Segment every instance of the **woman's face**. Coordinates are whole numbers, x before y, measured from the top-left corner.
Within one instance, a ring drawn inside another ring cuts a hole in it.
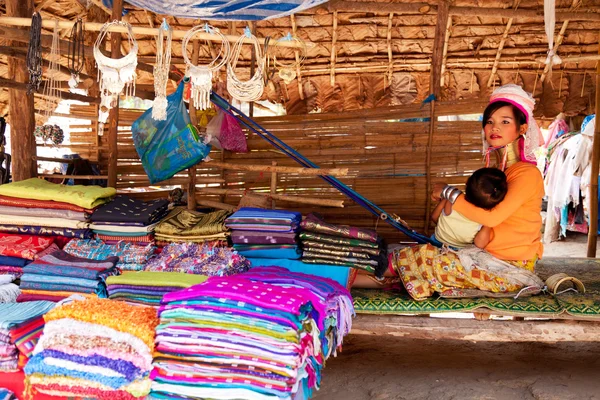
[[[526,132],[527,128],[526,124],[521,125],[520,129],[517,129],[517,123],[511,106],[504,106],[495,111],[486,122],[484,130],[486,140],[489,146],[496,147],[503,147],[516,140],[518,137]]]

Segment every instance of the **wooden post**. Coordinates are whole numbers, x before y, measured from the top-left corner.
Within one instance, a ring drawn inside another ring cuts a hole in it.
[[[275,195],[277,191],[277,172],[273,171],[271,174],[271,178],[270,191],[271,195]],[[275,207],[275,201],[273,198],[271,201],[271,205],[274,210]],[[272,166],[274,167],[278,166],[276,161],[272,161]]]
[[[108,166],[108,186],[116,188],[117,178],[118,148],[118,133],[119,111],[119,97],[116,98],[116,103],[109,113],[108,146],[109,153]],[[111,35],[111,58],[121,58],[121,34],[114,31]],[[113,0],[112,19],[121,21],[122,17],[123,0]]]
[[[252,46],[251,51],[250,75],[251,78],[254,75],[255,71],[255,65],[257,61],[257,57],[255,48],[256,47]],[[254,117],[254,101],[249,102],[249,117],[252,118]],[[252,21],[251,23],[250,21],[250,28],[253,35],[256,35],[256,22]]]
[[[188,181],[187,188],[188,198],[187,205],[189,210],[196,210],[197,202],[196,197],[197,169],[195,165],[188,169]],[[192,57],[191,61],[193,65],[197,65],[199,56],[199,52],[200,44],[199,40],[193,40],[193,46]],[[190,118],[192,125],[197,127],[198,123],[196,113],[196,109],[192,100],[189,103],[189,112]],[[187,51],[184,48],[183,51]]]
[[[591,166],[591,182],[589,192],[590,203],[589,216],[590,219],[589,224],[587,248],[587,257],[596,258],[597,242],[598,220],[598,181],[600,157],[600,125],[599,121],[600,109],[600,63],[597,63],[596,74],[595,112],[596,116],[595,121],[595,126],[593,142]],[[600,46],[598,51],[600,55]]]
[[[435,114],[435,107],[436,99],[439,99],[441,92],[441,74],[444,45],[449,16],[449,5],[447,1],[443,0],[438,4],[438,16],[437,20],[432,58],[430,80],[430,93],[434,95],[435,99],[430,104],[430,125],[427,149],[426,154],[426,198],[425,221],[425,233],[428,234],[429,230],[431,206],[431,200],[430,196],[431,190],[431,148],[437,121]]]
[[[9,116],[11,143],[10,153],[12,157],[12,181],[18,181],[37,176],[37,165],[32,157],[36,155],[36,146],[34,134],[35,124],[34,95],[29,95],[17,89],[11,88],[7,90],[9,95]],[[23,17],[31,18],[34,10],[33,0],[6,0],[6,16]],[[28,82],[29,76],[25,61],[9,57],[8,62],[8,78],[21,83]]]

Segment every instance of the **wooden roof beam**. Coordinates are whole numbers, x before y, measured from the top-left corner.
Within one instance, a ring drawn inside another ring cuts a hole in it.
[[[492,71],[489,78],[487,83],[487,87],[490,87],[494,81],[494,79],[502,53],[503,48],[511,27],[513,22],[513,18],[509,18],[503,34],[498,46],[498,48],[493,66],[492,67]],[[517,9],[520,3],[520,0],[514,0],[513,9]]]
[[[329,4],[329,12],[336,12],[341,11],[362,12],[389,13],[419,13],[423,14],[432,11],[432,6],[426,3],[392,3],[374,2],[352,1],[331,1]]]
[[[337,51],[336,49],[336,45],[338,33],[337,34],[338,17],[337,19],[338,14],[336,10],[333,14],[332,41],[330,62],[331,66],[330,73],[330,80],[331,86],[335,86],[335,67]]]
[[[302,84],[302,78],[301,71],[299,50],[295,50],[294,53],[296,64],[296,76],[298,88],[299,96],[301,100],[304,100],[304,94]],[[290,15],[292,31],[292,35],[297,38],[297,32],[296,19],[294,14]]]
[[[393,19],[394,13],[390,13],[388,18],[387,35],[387,45],[388,59],[389,67],[388,76],[390,84],[391,84],[392,77],[393,73],[393,56],[392,41],[391,39],[392,35]]]
[[[64,91],[60,91],[60,98],[66,100],[73,100],[95,104],[99,104],[101,99],[88,96],[72,93]],[[1,87],[14,89],[26,92],[27,90],[27,84],[13,81],[8,79],[0,78],[0,85]],[[41,93],[37,93],[38,95],[42,95]]]

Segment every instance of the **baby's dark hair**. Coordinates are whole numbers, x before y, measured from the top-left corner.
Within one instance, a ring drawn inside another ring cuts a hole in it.
[[[507,179],[505,173],[498,169],[494,168],[481,168],[473,173],[467,180],[465,198],[468,202],[480,208],[490,210],[504,200],[507,190]]]

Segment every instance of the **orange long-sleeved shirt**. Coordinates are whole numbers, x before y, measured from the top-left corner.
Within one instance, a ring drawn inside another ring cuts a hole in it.
[[[543,246],[541,242],[541,206],[544,193],[544,186],[543,179],[538,169],[533,164],[518,162],[506,169],[508,188],[505,198],[500,204],[490,211],[479,208],[469,203],[461,195],[452,207],[469,219],[486,226],[493,228],[493,238],[485,249],[497,258],[505,260],[529,260],[537,256],[541,258],[543,251]]]

